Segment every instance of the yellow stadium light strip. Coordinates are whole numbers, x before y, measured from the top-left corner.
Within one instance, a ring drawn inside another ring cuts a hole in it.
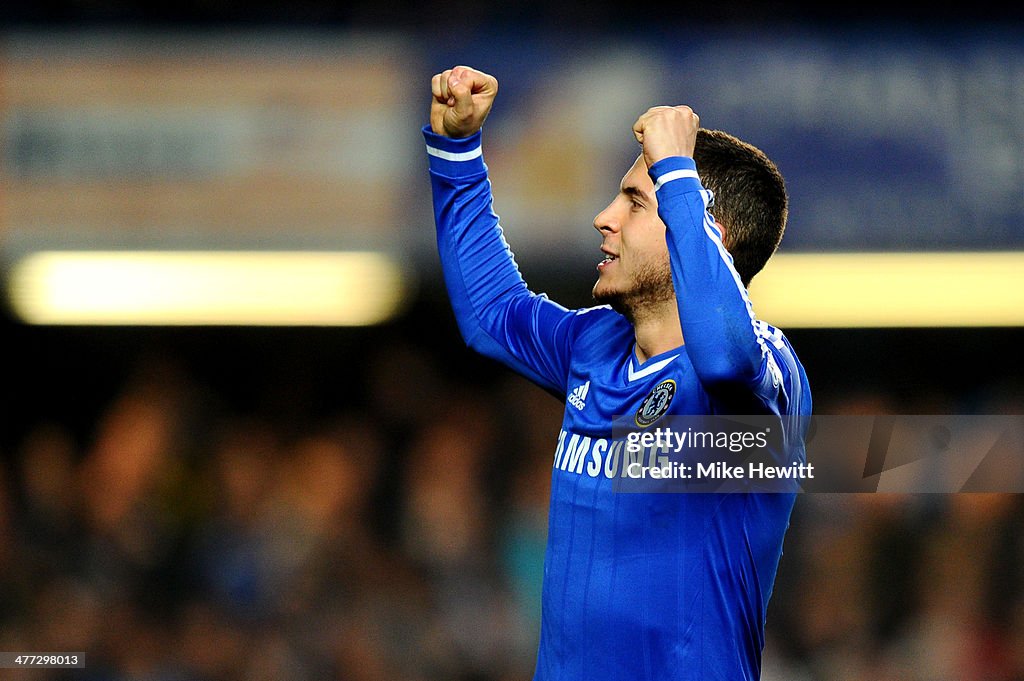
[[[777,254],[751,282],[750,295],[757,317],[782,328],[935,327],[1024,326],[1024,252],[863,253]]]
[[[209,325],[319,326],[369,325],[381,322],[398,312],[404,293],[403,272],[391,258],[376,252],[180,252],[138,251],[80,252],[35,252],[18,261],[11,270],[9,293],[13,310],[27,323],[45,325]]]

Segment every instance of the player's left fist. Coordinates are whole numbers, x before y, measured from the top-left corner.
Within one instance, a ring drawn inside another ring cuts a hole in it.
[[[454,138],[467,137],[480,130],[491,109],[498,90],[498,82],[496,78],[484,72],[464,66],[456,66],[433,76],[431,84],[432,96],[430,115],[431,127],[434,133]]]
[[[633,134],[642,147],[645,162],[648,168],[662,159],[673,156],[693,156],[699,122],[699,118],[689,106],[657,106],[649,109],[637,119],[633,126]]]

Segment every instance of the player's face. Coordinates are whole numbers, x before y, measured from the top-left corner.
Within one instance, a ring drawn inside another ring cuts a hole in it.
[[[634,163],[621,182],[619,192],[612,201],[594,220],[594,226],[603,236],[601,249],[606,257],[596,265],[599,273],[592,295],[599,302],[608,303],[621,311],[635,308],[639,304],[659,302],[673,297],[673,292],[665,225],[658,215],[654,186],[641,155]]]

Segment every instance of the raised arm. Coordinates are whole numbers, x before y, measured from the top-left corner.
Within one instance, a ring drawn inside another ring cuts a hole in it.
[[[766,325],[756,320],[745,288],[722,241],[722,230],[708,210],[712,195],[702,186],[693,157],[699,118],[688,106],[651,108],[634,124],[634,134],[643,147],[644,158],[655,186],[659,215],[665,224],[673,280],[685,345],[700,380],[707,390],[742,404],[750,404],[746,397],[753,396],[762,408],[788,410],[787,387],[800,380],[794,373],[800,371],[781,338],[773,338]]]
[[[492,205],[491,187],[482,154],[481,128],[490,111],[497,92],[497,80],[486,73],[460,66],[433,76],[430,125],[423,128],[428,156],[439,252],[447,289],[461,334],[469,348],[503,363],[560,398],[565,398],[572,327],[576,315],[539,294],[531,293],[521,276],[503,234]]]

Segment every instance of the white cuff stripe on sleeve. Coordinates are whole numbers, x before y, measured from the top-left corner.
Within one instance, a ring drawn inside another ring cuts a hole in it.
[[[470,151],[464,152],[450,152],[428,146],[426,148],[428,154],[448,161],[469,161],[482,156],[482,145]]]
[[[683,178],[690,178],[699,179],[696,170],[688,169],[678,169],[664,174],[658,178],[654,188],[657,191],[668,182]]]

